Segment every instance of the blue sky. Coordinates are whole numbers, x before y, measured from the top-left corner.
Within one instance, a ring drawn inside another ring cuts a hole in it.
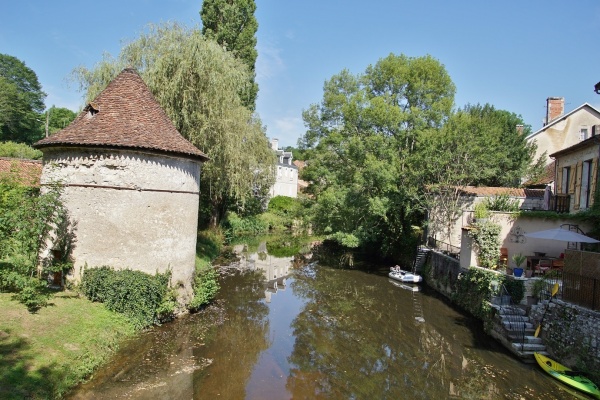
[[[353,0],[257,0],[258,40],[257,80],[260,88],[257,110],[271,138],[277,137],[281,146],[294,146],[304,131],[301,113],[309,104],[321,102],[323,83],[345,68],[356,74],[364,72],[365,68],[391,53],[416,57],[429,54],[444,64],[457,88],[456,106],[461,107],[469,103],[486,103],[521,115],[534,131],[541,127],[547,96],[564,96],[567,112],[586,102],[600,109],[600,96],[593,92],[593,85],[600,81],[600,2],[596,0],[580,0],[569,2],[558,0],[508,0],[501,2],[474,0],[432,0],[428,1],[376,0],[369,2]],[[47,95],[46,104],[80,110],[83,95],[74,83],[67,85],[66,80],[73,69],[80,65],[91,67],[100,60],[105,51],[117,57],[123,40],[134,40],[148,23],[175,21],[191,26],[200,26],[201,0],[106,0],[101,2],[20,0],[4,2],[0,10],[0,52],[17,57],[35,71]]]

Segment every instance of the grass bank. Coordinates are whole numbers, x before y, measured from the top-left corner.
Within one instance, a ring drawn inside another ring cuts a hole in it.
[[[40,308],[36,313],[30,313],[24,305],[13,299],[14,293],[0,293],[0,399],[49,399],[60,398],[72,388],[82,382],[110,358],[124,339],[134,336],[136,332],[133,322],[123,315],[109,310],[101,303],[88,301],[84,296],[72,291],[56,292],[50,299],[48,306]],[[205,271],[211,269],[211,262],[224,251],[222,234],[218,231],[205,231],[198,234],[196,265],[197,271]],[[209,302],[216,288],[210,282],[195,289],[205,293],[203,298]]]
[[[75,293],[76,292],[59,292],[50,299],[50,306],[41,308],[36,314],[29,313],[25,307],[12,299],[12,294],[0,293],[0,399],[20,399],[27,398],[38,399],[59,398],[72,387],[81,382],[110,357],[123,339],[133,335],[135,331],[132,323],[123,316],[109,311],[101,303],[93,303]]]

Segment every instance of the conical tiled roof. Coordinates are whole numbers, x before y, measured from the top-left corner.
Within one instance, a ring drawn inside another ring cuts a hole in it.
[[[69,126],[53,135],[35,143],[33,147],[42,148],[66,145],[100,147],[110,147],[153,150],[163,152],[172,153],[206,161],[208,157],[188,141],[179,133],[139,75],[136,70],[127,68],[123,70],[79,115]]]

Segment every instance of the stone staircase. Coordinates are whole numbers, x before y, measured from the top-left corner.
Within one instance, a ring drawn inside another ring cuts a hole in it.
[[[417,251],[417,254],[414,262],[414,266],[413,267],[416,272],[420,272],[422,268],[425,264],[427,260],[427,256],[429,255],[430,249],[426,247],[420,246]]]
[[[534,352],[538,352],[547,356],[546,348],[541,338],[534,336],[535,328],[531,322],[524,309],[516,305],[506,304],[502,304],[502,302],[493,301],[491,305],[495,311],[492,323],[492,328],[490,334],[500,342],[510,351],[526,363],[535,363]]]

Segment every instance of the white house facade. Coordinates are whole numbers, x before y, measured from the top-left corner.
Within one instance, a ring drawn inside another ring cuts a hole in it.
[[[275,175],[276,180],[270,191],[271,198],[277,196],[284,196],[296,198],[298,194],[298,167],[293,164],[293,157],[292,152],[287,152],[278,148],[278,139],[272,139],[271,144],[272,149],[276,152],[277,160]]]

